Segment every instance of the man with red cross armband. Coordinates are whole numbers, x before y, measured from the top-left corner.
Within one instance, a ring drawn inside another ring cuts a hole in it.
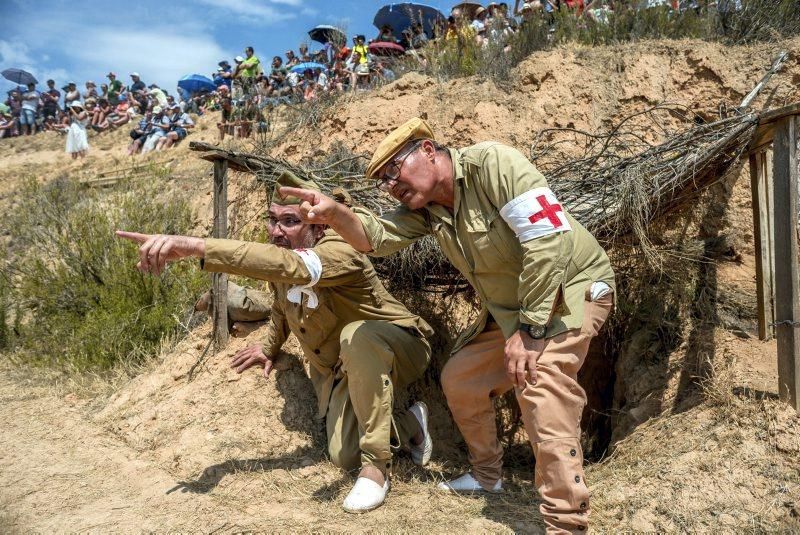
[[[391,133],[376,149],[366,174],[402,204],[381,217],[361,208],[350,209],[317,192],[283,188],[281,192],[306,199],[300,209],[307,221],[328,224],[356,249],[376,256],[389,255],[427,235],[433,235],[452,264],[468,279],[481,298],[482,310],[477,320],[457,339],[440,378],[450,409],[468,447],[472,471],[439,485],[443,490],[458,492],[502,492],[502,447],[498,440],[492,399],[514,388],[536,460],[535,484],[542,498],[540,510],[549,533],[579,532],[588,529],[589,493],[584,478],[580,440],[580,420],[587,396],[576,380],[591,341],[605,321],[613,305],[614,275],[609,259],[594,237],[562,207],[544,177],[518,150],[495,142],[483,142],[460,150],[439,146],[425,120],[412,119]]]

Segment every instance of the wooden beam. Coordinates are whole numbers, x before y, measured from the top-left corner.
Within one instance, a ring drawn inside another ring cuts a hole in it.
[[[750,168],[754,230],[756,269],[758,331],[760,340],[770,340],[773,336],[774,309],[773,304],[773,273],[774,265],[772,261],[773,250],[772,215],[770,208],[770,199],[772,192],[770,181],[772,170],[768,150],[755,152],[750,154]]]
[[[215,159],[214,164],[214,194],[213,198],[214,212],[214,219],[211,237],[223,239],[227,237],[227,175],[228,163],[226,159]],[[212,277],[212,295],[214,326],[214,335],[218,348],[224,347],[228,341],[228,312],[227,308],[228,282],[227,274],[215,273]]]
[[[779,396],[800,412],[800,335],[800,282],[798,278],[798,180],[800,176],[798,150],[798,119],[790,115],[782,119],[776,125],[774,144],[774,199],[775,259],[775,294],[776,334],[778,349]]]
[[[764,147],[773,142],[775,133],[775,125],[780,121],[787,117],[800,115],[800,103],[794,103],[794,104],[773,110],[760,114],[758,118],[759,124],[753,137],[753,140],[750,146],[750,150],[756,150]]]

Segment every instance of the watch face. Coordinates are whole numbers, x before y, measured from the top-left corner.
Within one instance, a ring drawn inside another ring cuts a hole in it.
[[[529,332],[533,338],[541,338],[545,335],[546,329],[544,326],[540,326],[532,325],[529,328]]]

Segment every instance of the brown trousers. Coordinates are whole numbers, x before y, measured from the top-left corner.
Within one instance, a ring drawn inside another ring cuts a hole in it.
[[[579,329],[571,330],[546,340],[546,347],[537,362],[537,382],[515,390],[526,431],[530,438],[535,458],[535,485],[542,499],[540,511],[549,533],[585,531],[588,527],[589,493],[584,478],[582,450],[580,444],[580,420],[586,401],[586,393],[577,381],[577,374],[585,359],[591,339],[596,335],[608,316],[613,305],[613,295],[607,295],[594,302],[585,300],[583,326]],[[493,399],[514,387],[505,373],[504,360],[505,339],[496,324],[492,324],[448,361],[442,372],[442,385],[452,414],[467,444],[474,477],[488,490],[502,477],[502,447],[497,437]]]

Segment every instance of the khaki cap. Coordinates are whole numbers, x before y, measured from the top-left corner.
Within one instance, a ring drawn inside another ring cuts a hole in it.
[[[301,179],[293,173],[285,170],[276,180],[271,201],[273,203],[280,205],[299,205],[302,201],[300,198],[293,196],[282,197],[279,192],[279,187],[290,187],[321,191],[318,185],[312,181]]]
[[[391,160],[408,142],[423,139],[428,139],[435,140],[434,135],[430,127],[424,119],[417,117],[408,121],[393,131],[378,145],[368,166],[366,172],[367,179],[373,178],[374,174]]]

